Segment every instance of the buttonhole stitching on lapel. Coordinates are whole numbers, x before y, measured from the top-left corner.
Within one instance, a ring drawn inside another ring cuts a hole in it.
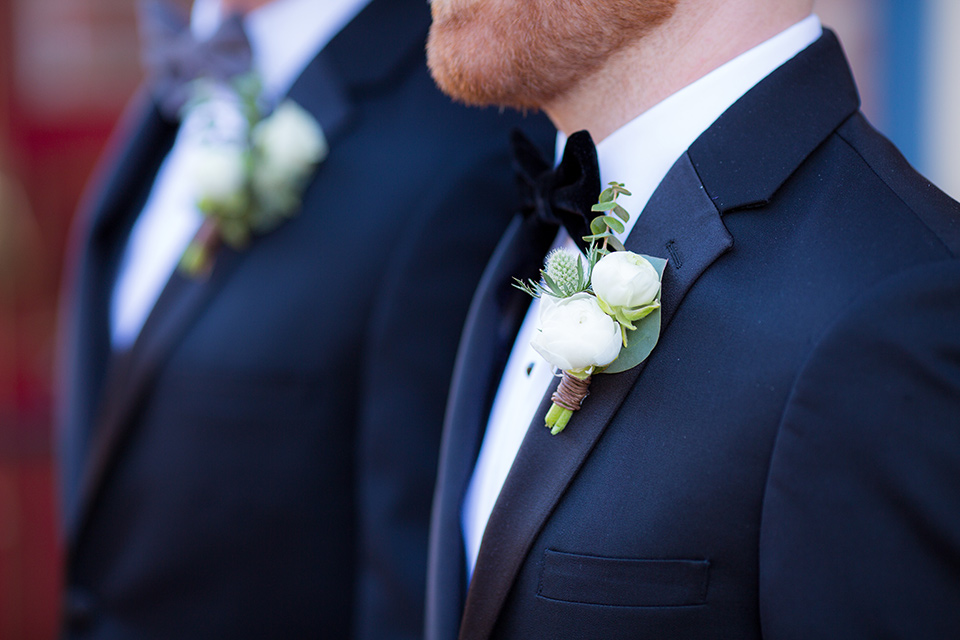
[[[667,242],[665,246],[670,256],[671,261],[676,269],[682,268],[683,258],[674,240],[672,240]]]

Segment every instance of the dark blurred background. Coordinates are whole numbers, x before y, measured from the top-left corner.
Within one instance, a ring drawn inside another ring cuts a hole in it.
[[[57,297],[70,223],[81,192],[119,114],[140,79],[134,0],[0,0],[0,640],[47,639],[55,636],[59,587],[54,452],[55,437],[51,430],[53,362]],[[955,197],[960,196],[960,41],[960,3],[955,0],[817,0],[816,8],[825,24],[836,28],[854,64],[868,117],[897,143],[914,164]]]

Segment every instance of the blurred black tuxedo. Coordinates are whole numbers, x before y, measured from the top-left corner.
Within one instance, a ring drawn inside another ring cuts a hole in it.
[[[207,279],[171,277],[129,354],[111,354],[108,307],[125,242],[178,129],[144,96],[133,106],[85,203],[76,233],[63,317],[62,476],[66,557],[65,635],[72,638],[417,638],[422,622],[428,514],[448,382],[463,318],[480,272],[509,219],[515,195],[507,148],[508,130],[519,124],[550,145],[554,132],[544,121],[456,107],[433,86],[424,62],[424,42],[429,23],[429,6],[418,0],[374,0],[318,54],[288,93],[321,123],[331,149],[305,191],[301,213],[239,253],[223,246]]]

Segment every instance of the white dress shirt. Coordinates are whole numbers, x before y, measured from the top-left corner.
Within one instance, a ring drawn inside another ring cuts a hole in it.
[[[820,37],[822,29],[819,19],[812,15],[692,83],[623,126],[597,145],[601,185],[614,180],[623,183],[633,195],[617,199],[632,216],[619,239],[626,238],[646,203],[674,163],[717,118],[757,83]],[[529,426],[555,374],[550,365],[530,347],[539,312],[539,301],[535,300],[530,306],[511,352],[494,401],[476,466],[464,502],[461,521],[466,552],[468,576],[472,576],[486,524]],[[562,230],[555,244],[576,247],[566,232]],[[561,155],[565,140],[562,135],[558,137],[557,158]],[[569,428],[577,428],[575,415]],[[545,427],[540,426],[546,437],[550,437]]]
[[[174,144],[160,168],[142,212],[134,225],[121,264],[111,303],[111,335],[113,347],[119,350],[128,348],[133,344],[163,288],[175,269],[185,249],[201,225],[203,218],[197,207],[190,172],[191,147],[199,143],[197,128],[189,117],[182,123]],[[269,104],[285,94],[315,55],[368,4],[370,0],[276,0],[244,16],[244,26],[251,46],[254,68],[263,83],[263,95]],[[191,17],[191,30],[198,39],[210,38],[222,20],[219,0],[195,0]],[[218,123],[218,127],[242,127],[243,122]]]

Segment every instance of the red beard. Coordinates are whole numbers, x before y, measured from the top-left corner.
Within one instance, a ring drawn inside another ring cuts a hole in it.
[[[470,105],[502,105],[524,110],[540,108],[570,91],[580,79],[594,72],[614,53],[646,34],[672,16],[677,0],[432,0],[433,21],[427,45],[428,65],[438,86],[452,98]]]

